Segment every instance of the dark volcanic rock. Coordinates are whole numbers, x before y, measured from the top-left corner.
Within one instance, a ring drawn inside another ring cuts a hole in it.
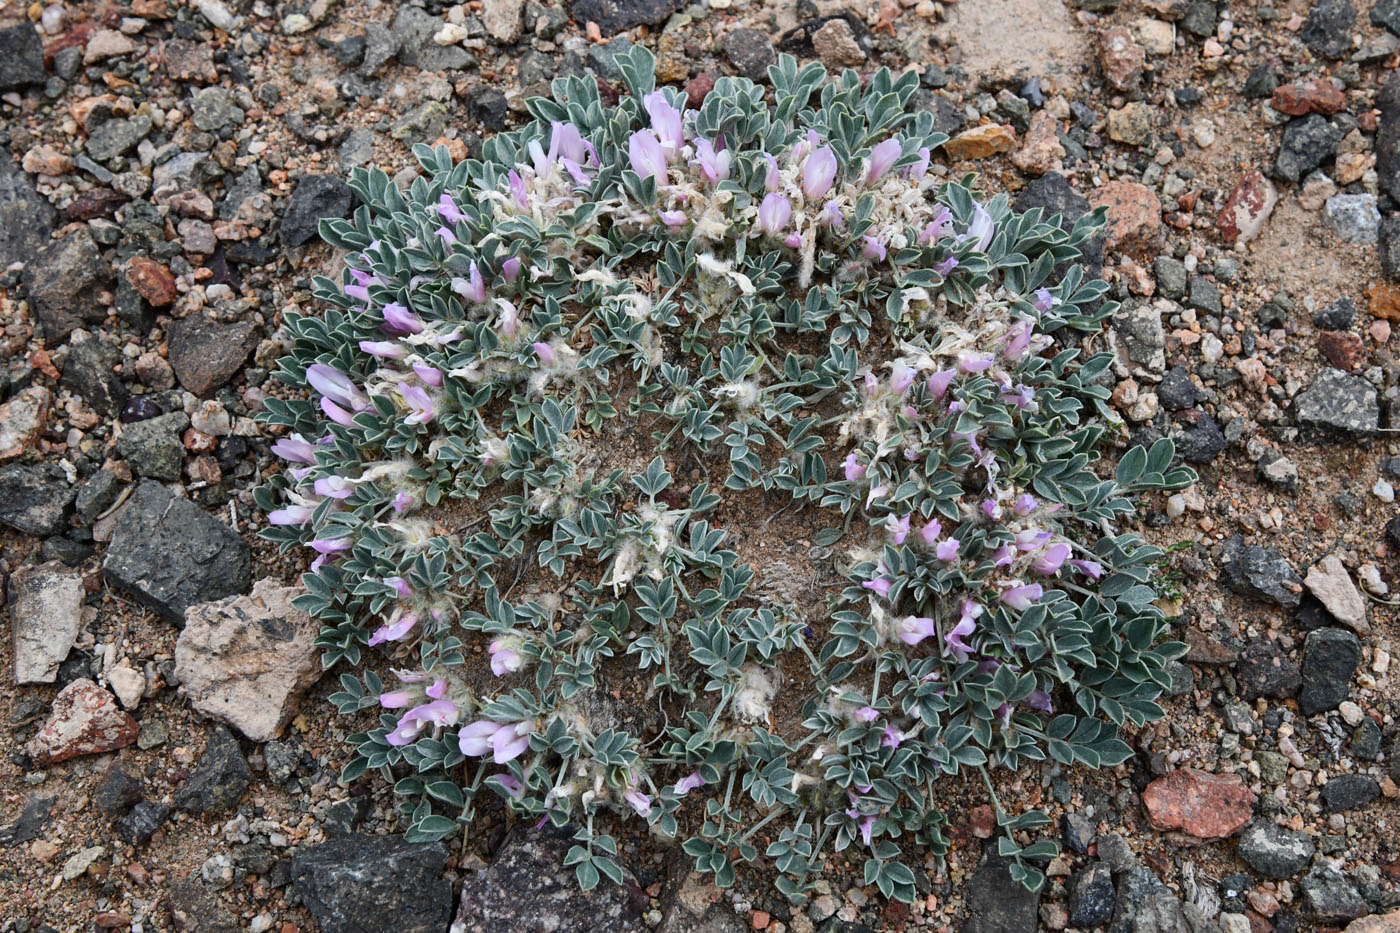
[[[47,77],[44,66],[44,54],[42,42],[38,32],[30,22],[0,30],[0,91],[10,91],[44,83]]]
[[[1096,827],[1093,821],[1077,813],[1064,813],[1061,818],[1061,829],[1063,842],[1070,850],[1078,854],[1085,854],[1097,835]]]
[[[1383,27],[1396,35],[1400,35],[1400,0],[1376,0],[1370,12],[1370,20],[1372,24]]]
[[[990,848],[969,882],[965,894],[965,903],[968,916],[962,930],[966,933],[1034,933],[1038,928],[1039,892],[1030,892],[1022,885],[1011,879],[1008,861],[995,856]]]
[[[1360,918],[1369,912],[1366,901],[1341,871],[1329,864],[1318,864],[1312,868],[1300,883],[1303,896],[1311,913],[1322,922],[1343,922]]]
[[[567,827],[561,830],[548,825],[540,830],[521,828],[511,834],[486,870],[465,877],[454,931],[458,933],[533,933],[554,930],[607,930],[622,933],[641,933],[645,928],[641,917],[647,901],[634,879],[626,875],[623,885],[600,885],[587,895],[579,890],[572,870],[563,864],[574,830]]]
[[[127,400],[129,393],[115,371],[121,357],[117,349],[93,338],[71,346],[63,371],[60,384],[82,398],[95,412],[111,418],[117,415]]]
[[[237,741],[225,726],[219,725],[212,729],[203,755],[186,783],[175,796],[174,805],[178,809],[201,814],[220,814],[235,807],[252,780],[252,775]]]
[[[85,322],[100,322],[107,314],[97,303],[97,295],[110,281],[110,270],[102,260],[96,245],[87,229],[83,228],[58,241],[45,246],[25,269],[25,281],[32,311],[42,325],[49,348],[56,347],[75,329]]]
[[[48,820],[56,798],[33,794],[27,800],[15,822],[0,828],[0,846],[12,846],[29,842],[35,838]]]
[[[1385,81],[1376,97],[1376,105],[1379,111],[1378,124],[1374,146],[1377,158],[1376,167],[1381,187],[1394,198],[1400,199],[1400,73],[1394,73]]]
[[[1334,812],[1349,810],[1364,806],[1377,798],[1380,794],[1379,784],[1373,779],[1364,775],[1347,774],[1330,778],[1321,793],[1328,810]]]
[[[0,147],[0,270],[16,262],[29,262],[48,241],[48,234],[55,221],[55,212],[47,200],[37,192],[26,174],[12,161],[10,153],[4,147]],[[0,50],[0,70],[4,67],[4,52]]]
[[[144,798],[141,780],[127,771],[119,759],[110,766],[93,798],[94,802],[102,813],[110,817],[117,817],[124,814]]]
[[[1357,13],[1349,0],[1318,0],[1310,12],[1298,36],[1310,50],[1323,57],[1334,59],[1341,58],[1351,47],[1351,31]]]
[[[1200,465],[1210,463],[1227,447],[1226,440],[1217,422],[1207,413],[1199,409],[1190,409],[1176,414],[1171,434],[1177,455],[1188,463]]]
[[[356,835],[334,840],[299,851],[292,859],[291,884],[325,933],[378,933],[392,929],[396,933],[444,933],[451,919],[452,883],[442,877],[448,853],[440,843],[414,844],[397,837]],[[531,929],[529,924],[535,917],[524,903],[502,903],[501,908],[518,911],[511,929],[519,931]],[[605,929],[602,925],[578,929]],[[491,905],[483,903],[476,906],[485,909]]]
[[[60,533],[66,525],[66,514],[77,493],[76,488],[69,485],[62,469],[54,464],[28,466],[15,465],[0,469],[0,521],[24,533],[42,537]]]
[[[1069,908],[1071,925],[1083,928],[1092,928],[1107,922],[1113,915],[1116,894],[1111,872],[1107,865],[1100,862],[1093,865],[1071,878]]]
[[[1200,391],[1192,380],[1184,367],[1178,365],[1167,370],[1156,390],[1159,401],[1167,411],[1180,411],[1192,408],[1201,400]]]
[[[1309,634],[1305,646],[1301,670],[1302,688],[1299,698],[1300,708],[1305,715],[1312,715],[1337,708],[1349,695],[1351,678],[1360,660],[1360,643],[1354,634],[1342,628],[1331,627],[1319,629]]]
[[[117,451],[141,476],[172,482],[180,478],[185,452],[181,434],[189,425],[189,419],[183,411],[175,411],[160,416],[126,425],[117,440]]]
[[[330,175],[306,175],[299,181],[285,209],[280,228],[280,238],[284,246],[300,246],[319,234],[316,227],[322,218],[344,218],[350,213],[354,197],[347,184],[338,177]]]
[[[661,23],[679,8],[679,0],[573,0],[569,9],[577,23],[595,22],[605,36],[612,35],[639,25],[655,25]]]
[[[213,321],[199,311],[171,323],[169,330],[169,352],[171,365],[182,386],[202,398],[225,384],[239,371],[255,344],[255,326],[249,321],[224,324]]]
[[[1244,547],[1240,536],[1234,536],[1226,542],[1221,577],[1229,588],[1244,595],[1273,602],[1288,608],[1296,607],[1301,601],[1300,592],[1302,581],[1288,562],[1276,549],[1253,546]]]
[[[1237,664],[1236,674],[1241,693],[1247,700],[1262,696],[1279,699],[1295,696],[1301,685],[1301,674],[1298,666],[1286,658],[1275,642],[1265,638],[1258,638],[1247,643],[1241,652]]]
[[[120,513],[103,565],[105,577],[172,622],[182,625],[185,609],[196,603],[248,592],[250,584],[250,552],[247,544],[228,527],[187,499],[177,498],[156,482],[144,481]]]
[[[1043,219],[1048,220],[1057,214],[1061,216],[1060,227],[1068,232],[1078,220],[1090,210],[1089,201],[1073,189],[1066,178],[1058,172],[1051,171],[1030,182],[1014,201],[1014,208],[1021,213],[1038,207],[1043,209]],[[1091,280],[1101,274],[1103,262],[1103,232],[1082,245],[1083,255],[1079,262],[1085,266],[1086,277]],[[1063,263],[1056,267],[1055,276],[1061,277],[1070,264]]]
[[[1400,281],[1400,216],[1387,216],[1382,219],[1379,231],[1378,249],[1382,270],[1391,281]]]
[[[153,801],[142,800],[134,805],[131,810],[114,823],[114,832],[118,838],[130,845],[145,845],[169,817],[170,809],[164,805]]]
[[[727,33],[720,44],[725,57],[740,75],[756,82],[761,82],[766,79],[768,67],[776,63],[776,54],[770,38],[764,31],[752,28],[740,28]]]
[[[1321,371],[1295,399],[1295,414],[1300,425],[1316,431],[1357,435],[1367,435],[1375,433],[1379,425],[1380,407],[1376,389],[1362,377],[1329,368]]]
[[[1335,157],[1343,135],[1326,117],[1318,114],[1310,114],[1289,122],[1285,128],[1276,162],[1276,173],[1284,179],[1295,183],[1312,171]]]

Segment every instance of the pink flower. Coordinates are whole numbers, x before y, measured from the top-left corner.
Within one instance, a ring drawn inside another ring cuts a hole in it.
[[[469,757],[479,757],[485,754],[491,747],[491,738],[500,727],[497,723],[487,720],[479,720],[469,724],[461,729],[458,736],[460,753]]]
[[[454,201],[447,193],[441,195],[437,208],[439,215],[448,222],[454,224],[464,220],[466,216],[458,208]]]
[[[942,531],[941,523],[936,519],[932,519],[920,529],[919,535],[924,544],[931,547],[936,545]]]
[[[485,303],[487,296],[487,291],[484,279],[475,260],[469,263],[468,276],[466,280],[454,279],[452,283],[452,290],[461,295],[470,302],[477,304]]]
[[[1023,530],[1015,534],[1015,544],[1018,550],[1026,552],[1037,549],[1051,538],[1050,532],[1032,528]]]
[[[522,209],[528,208],[528,203],[527,190],[524,182],[520,175],[513,169],[508,172],[508,182],[512,198],[518,207]]]
[[[909,616],[900,620],[896,625],[897,637],[906,644],[911,645],[917,644],[926,638],[933,636],[936,632],[934,619],[926,617]]]
[[[858,722],[867,723],[873,722],[879,715],[878,711],[873,708],[868,706],[864,706],[854,711],[853,716]]]
[[[435,412],[433,401],[425,389],[419,386],[411,386],[403,382],[399,382],[396,386],[405,404],[410,410],[410,414],[404,418],[405,423],[417,425],[427,423],[433,419]]]
[[[971,648],[962,640],[967,636],[972,634],[976,629],[976,619],[983,614],[983,607],[979,604],[972,600],[964,600],[959,621],[948,633],[944,638],[945,646],[945,652],[950,649],[959,660],[964,660],[971,652]]]
[[[973,249],[978,252],[985,252],[990,244],[994,234],[994,224],[990,215],[981,204],[974,202],[973,219],[969,225],[966,233],[960,239],[972,239],[974,243]]]
[[[1038,509],[1038,503],[1036,499],[1028,493],[1024,493],[1016,499],[1013,506],[1013,511],[1016,516],[1023,517]]]
[[[959,265],[958,260],[954,257],[950,257],[932,266],[933,270],[941,276],[945,277],[955,268]]]
[[[981,506],[982,510],[988,519],[995,521],[1000,520],[1003,514],[1003,509],[999,502],[992,499],[988,499],[983,501]]]
[[[1058,299],[1054,298],[1048,288],[1043,287],[1034,292],[1034,298],[1031,303],[1036,310],[1043,313],[1051,309],[1054,305],[1058,303]]]
[[[369,406],[368,399],[349,377],[324,364],[316,363],[306,369],[306,378],[311,387],[325,398],[341,406],[358,410],[366,410]]]
[[[662,144],[653,132],[645,130],[634,132],[629,139],[629,158],[631,167],[642,179],[655,177],[658,184],[666,184],[668,180],[667,156]]]
[[[698,770],[678,780],[673,789],[674,794],[678,797],[684,797],[689,791],[698,788],[706,783]]]
[[[1009,566],[1015,561],[1016,549],[1011,544],[1004,544],[995,553],[993,567],[997,568]]]
[[[684,211],[678,210],[664,210],[658,212],[658,216],[667,227],[678,227],[684,224],[689,220],[688,216]]]
[[[895,544],[903,544],[910,532],[910,526],[911,516],[906,514],[900,518],[892,515],[887,518],[886,526]]]
[[[1100,579],[1103,573],[1103,566],[1097,562],[1086,560],[1074,559],[1067,562],[1073,567],[1081,573],[1090,577],[1095,580]]]
[[[493,761],[497,764],[503,764],[519,756],[528,748],[530,729],[529,724],[522,722],[503,726],[492,736]]]
[[[956,560],[960,547],[960,541],[955,538],[948,538],[938,543],[935,549],[937,559],[946,563],[950,563]]]
[[[456,245],[457,239],[453,231],[445,226],[441,226],[435,230],[436,235],[442,239],[447,246]]]
[[[845,479],[850,482],[855,482],[864,478],[867,474],[867,468],[858,462],[857,456],[856,452],[852,451],[848,455],[844,462],[844,471]]]
[[[786,247],[794,249],[801,249],[803,241],[801,235],[794,232],[786,237],[783,242]]]
[[[919,161],[905,169],[905,175],[909,180],[916,183],[922,180],[930,165],[931,161],[931,150],[927,147],[920,147],[918,151],[919,155]]]
[[[703,174],[712,185],[728,178],[732,157],[732,153],[726,150],[717,152],[710,141],[702,138],[698,138],[694,141],[697,158],[690,163],[700,167]]]
[[[945,206],[940,206],[933,219],[924,227],[919,236],[919,245],[926,246],[935,242],[942,237],[951,218],[951,214]]]
[[[875,146],[872,150],[869,157],[869,166],[863,183],[868,186],[873,184],[886,174],[902,154],[902,145],[899,140],[893,138],[884,141]]]
[[[548,343],[540,342],[536,342],[531,345],[541,363],[546,366],[553,365],[556,360],[556,354],[553,348]]]
[[[887,253],[885,246],[877,238],[867,235],[862,237],[863,244],[862,257],[866,259],[877,262],[881,262],[885,260]]]
[[[393,588],[397,596],[401,599],[406,599],[412,596],[412,589],[404,578],[400,576],[391,576],[386,578],[381,582]]]
[[[1045,575],[1052,575],[1057,573],[1068,558],[1071,552],[1070,545],[1062,542],[1051,545],[1039,554],[1032,564],[1032,568],[1038,573]]]
[[[791,203],[787,197],[776,192],[768,193],[761,203],[758,214],[758,221],[759,229],[768,236],[775,236],[788,225],[791,215]]]
[[[643,817],[647,817],[651,811],[651,802],[648,796],[635,788],[631,788],[623,792],[624,800],[632,807],[637,814]]]
[[[668,102],[664,93],[660,91],[653,91],[643,97],[642,101],[651,121],[652,127],[659,139],[659,144],[668,160],[675,158],[684,143],[682,123],[682,113]]]
[[[316,463],[314,445],[307,441],[299,434],[294,433],[273,443],[270,448],[272,453],[288,461],[312,464]]]
[[[490,664],[493,674],[498,677],[520,670],[524,662],[522,657],[518,652],[507,646],[506,642],[498,638],[489,645],[488,652],[491,658]]]
[[[291,525],[304,526],[312,517],[316,507],[312,505],[290,505],[282,508],[273,510],[268,513],[268,519],[271,524],[285,526]]]
[[[403,708],[413,701],[411,692],[404,690],[399,690],[397,691],[387,692],[380,695],[380,701],[381,707],[388,709]]]
[[[838,163],[833,151],[828,147],[820,147],[808,156],[803,169],[802,191],[808,200],[819,200],[830,190],[838,170]]]
[[[404,346],[394,341],[380,341],[360,340],[359,345],[360,350],[379,359],[400,359],[407,355],[408,351]]]
[[[881,743],[881,747],[890,748],[898,748],[905,737],[904,733],[890,725],[885,728]]]
[[[930,376],[927,382],[928,391],[935,400],[942,398],[957,375],[957,371],[950,369],[936,372]]]
[[[892,585],[892,581],[882,578],[875,578],[877,579],[862,582],[861,586],[876,593],[883,598],[888,598]]]
[[[772,154],[764,152],[763,156],[766,162],[765,185],[765,190],[769,192],[774,192],[779,187],[781,180],[780,169],[776,159]]]
[[[522,266],[522,261],[517,257],[513,257],[505,261],[502,267],[502,276],[508,284],[513,284],[517,279],[520,273]]]
[[[1023,320],[1012,326],[1008,334],[1008,341],[1002,355],[1006,359],[1010,361],[1018,360],[1026,354],[1031,342],[1032,327],[1029,321]]]
[[[441,699],[445,694],[448,682],[444,679],[438,679],[431,684],[425,691],[428,696],[434,699]]]
[[[388,641],[398,641],[404,638],[416,624],[417,620],[416,614],[406,613],[394,622],[380,627],[370,638],[368,644],[372,646]]]
[[[442,387],[444,379],[444,374],[441,370],[422,363],[414,363],[412,366],[413,371],[424,384],[433,387]]]
[[[994,361],[991,355],[977,354],[966,352],[958,356],[957,367],[960,372],[967,374],[982,372],[988,369],[993,365]]]
[[[355,482],[339,476],[331,476],[317,479],[312,486],[318,496],[345,500],[354,492]]]
[[[1010,587],[1002,592],[999,597],[1001,601],[1009,607],[1018,611],[1025,611],[1044,595],[1043,587],[1039,583]]]
[[[347,536],[333,539],[315,539],[309,542],[309,546],[318,553],[324,555],[330,555],[343,553],[353,548],[353,540]]]
[[[521,782],[513,776],[509,774],[498,774],[493,776],[494,779],[511,799],[518,800],[522,798],[524,794],[524,788]]]

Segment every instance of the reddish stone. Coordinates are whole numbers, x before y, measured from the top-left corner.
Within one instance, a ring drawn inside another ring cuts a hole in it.
[[[51,400],[50,391],[42,386],[31,386],[7,400],[0,408],[0,462],[20,456],[34,445],[46,420]]]
[[[1121,252],[1143,261],[1149,261],[1156,255],[1163,235],[1163,228],[1160,203],[1156,194],[1144,185],[1124,180],[1117,180],[1105,184],[1090,195],[1091,206],[1107,206],[1107,230],[1105,244],[1106,250]]]
[[[177,294],[174,276],[165,265],[143,256],[133,256],[128,261],[126,269],[126,280],[154,307],[167,307],[174,301]]]
[[[1151,823],[1160,830],[1179,830],[1200,839],[1223,839],[1242,829],[1252,819],[1255,796],[1244,784],[1239,775],[1215,775],[1192,768],[1181,768],[1150,783],[1141,795]]]
[[[968,160],[983,159],[1011,151],[1016,145],[1016,138],[1014,132],[1010,127],[995,123],[988,123],[962,131],[956,136],[944,143],[943,148],[948,157],[955,160]]]
[[[1223,239],[1229,243],[1247,243],[1257,235],[1267,221],[1278,200],[1278,193],[1273,184],[1260,172],[1256,170],[1245,176],[1235,187],[1217,219],[1216,225]]]
[[[1386,283],[1375,283],[1366,290],[1364,294],[1368,300],[1368,310],[1373,317],[1379,318],[1389,321],[1400,321],[1400,289]]]
[[[686,84],[684,90],[687,95],[689,106],[693,109],[698,109],[715,85],[715,80],[712,75],[703,72],[691,78]]]
[[[102,187],[93,189],[80,195],[63,210],[68,219],[85,221],[97,217],[110,215],[119,207],[129,201],[127,197],[109,188]]]
[[[1145,50],[1133,38],[1129,29],[1124,26],[1116,26],[1102,32],[1099,37],[1099,53],[1105,79],[1112,88],[1119,91],[1128,91],[1137,87],[1143,73],[1146,59]]]
[[[100,929],[128,929],[131,924],[131,917],[124,913],[113,911],[97,914],[94,920],[94,925]]]
[[[1334,367],[1347,371],[1358,371],[1364,363],[1365,355],[1362,339],[1355,334],[1332,331],[1325,331],[1318,335],[1318,348]]]
[[[989,805],[980,805],[971,811],[969,822],[973,836],[980,839],[989,839],[993,835],[996,825],[996,819],[994,809]]]
[[[616,106],[620,98],[620,92],[617,87],[602,78],[595,75],[594,79],[599,91],[599,97],[602,104],[607,107]]]
[[[1325,80],[1309,80],[1276,87],[1270,105],[1277,111],[1294,116],[1300,116],[1315,112],[1320,114],[1329,115],[1337,113],[1347,105],[1344,93]]]
[[[120,709],[113,695],[88,679],[79,679],[71,683],[58,694],[53,702],[49,719],[24,748],[40,767],[81,756],[113,751],[131,744],[139,731],[139,723],[128,714]]]
[[[1394,910],[1383,915],[1378,914],[1358,919],[1350,923],[1345,929],[1345,933],[1400,933],[1400,910]]]

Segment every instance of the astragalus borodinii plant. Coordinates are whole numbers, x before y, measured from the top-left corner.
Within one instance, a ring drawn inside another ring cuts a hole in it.
[[[484,142],[481,158],[453,164],[444,149],[416,148],[424,173],[402,192],[379,170],[358,172],[356,216],[323,224],[324,239],[348,252],[341,280],[316,279],[324,316],[287,315],[282,380],[311,397],[266,404],[286,469],[259,492],[274,542],[315,553],[299,604],[323,619],[324,664],[360,667],[371,648],[394,666],[392,683],[371,672],[341,674],[340,711],[380,707],[378,727],[350,737],[358,751],[343,779],[375,770],[398,783],[410,838],[439,839],[471,823],[488,790],[520,819],[576,828],[569,860],[584,888],[621,875],[612,829],[634,819],[682,847],[723,886],[764,848],[787,896],[802,899],[825,852],[853,847],[865,857],[865,881],[906,902],[915,896],[914,865],[947,849],[939,789],[955,774],[1019,768],[1040,760],[1113,766],[1131,753],[1116,731],[1159,718],[1168,665],[1184,648],[1168,640],[1151,579],[1162,552],[1119,529],[1145,494],[1190,483],[1167,442],[1127,452],[1112,478],[1092,471],[1112,416],[1103,379],[1111,357],[1082,350],[1115,307],[1070,264],[1103,218],[1092,214],[1067,231],[1037,211],[1017,216],[1004,196],[985,199],[933,161],[940,142],[927,113],[908,113],[916,76],[828,74],[785,57],[770,71],[772,94],[746,80],[722,78],[697,111],[674,89],[655,89],[651,55],[639,47],[620,60],[628,94],[605,108],[594,82],[565,77],[529,106],[534,123]],[[721,521],[761,530],[780,509],[800,551],[840,583],[794,605],[776,601]],[[1032,887],[1055,844],[1033,838],[1046,817],[997,805],[1002,851]]]

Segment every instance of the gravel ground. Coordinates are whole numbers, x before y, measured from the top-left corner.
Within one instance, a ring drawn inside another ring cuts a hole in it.
[[[1163,570],[1182,639],[1191,644],[1162,721],[1129,738],[1138,754],[1109,772],[1048,768],[997,777],[1003,802],[1050,811],[1066,845],[1040,898],[1019,895],[983,849],[990,818],[980,786],[949,782],[952,853],[919,876],[923,902],[891,906],[860,884],[859,859],[832,858],[812,904],[793,908],[775,894],[762,864],[720,895],[646,838],[625,839],[635,889],[594,899],[564,896],[562,928],[686,930],[1282,930],[1332,929],[1400,907],[1400,693],[1396,684],[1400,445],[1390,441],[1399,379],[1391,335],[1400,301],[1400,2],[1172,0],[884,0],[878,3],[610,0],[396,4],[134,0],[128,5],[0,5],[0,550],[15,641],[1,640],[0,931],[444,929],[464,883],[463,929],[539,929],[538,883],[559,865],[557,847],[487,811],[466,839],[407,853],[370,838],[401,830],[386,781],[339,782],[344,737],[372,720],[331,714],[332,675],[289,700],[279,737],[264,741],[216,728],[176,687],[178,620],[189,603],[246,593],[253,579],[294,583],[301,565],[261,543],[251,489],[277,465],[251,416],[271,393],[283,314],[316,312],[309,281],[337,265],[314,220],[350,212],[349,169],[373,163],[405,185],[414,175],[410,144],[436,141],[465,158],[491,133],[524,120],[524,101],[557,75],[590,73],[615,93],[615,52],[639,42],[656,51],[662,78],[701,100],[718,75],[761,77],[778,50],[861,71],[914,68],[922,77],[918,102],[949,135],[948,172],[978,171],[986,188],[1070,216],[1106,204],[1111,227],[1095,258],[1124,308],[1100,342],[1119,352],[1114,399],[1123,445],[1171,435],[1201,482],[1145,511],[1142,534],[1173,551]],[[99,703],[79,757],[50,761],[35,741],[60,691]],[[139,509],[166,510],[171,492],[208,516],[155,531],[134,521]],[[504,898],[520,915],[477,923],[478,904]],[[1354,930],[1400,930],[1395,914],[1355,924]]]

